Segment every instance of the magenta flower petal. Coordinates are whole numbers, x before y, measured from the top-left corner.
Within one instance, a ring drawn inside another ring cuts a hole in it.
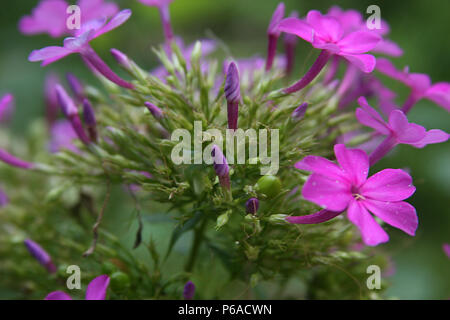
[[[412,236],[414,236],[418,225],[418,219],[415,208],[410,204],[406,202],[402,201],[398,202],[391,202],[372,200],[365,200],[364,205],[368,210],[385,222],[394,227],[399,229]]]
[[[313,224],[322,223],[328,221],[341,214],[342,212],[329,211],[329,210],[324,209],[320,211],[313,214],[302,216],[291,216],[286,218],[286,221],[293,224]]]
[[[378,35],[372,32],[361,31],[357,31],[349,34],[339,41],[338,44],[342,51],[346,53],[353,54],[358,54],[367,52],[371,50],[377,46],[381,39]]]
[[[332,179],[322,175],[314,173],[309,177],[302,190],[302,196],[307,200],[315,203],[326,209],[333,211],[340,212],[345,210],[352,199],[352,195],[350,189],[350,185],[345,181],[337,179]]]
[[[174,0],[139,0],[140,3],[150,6],[161,7],[167,5],[168,5]]]
[[[412,184],[412,179],[410,175],[404,171],[399,169],[385,169],[368,178],[359,191],[363,197],[383,201],[400,201],[410,197],[415,192],[415,188]]]
[[[403,49],[402,49],[394,42],[389,40],[383,39],[371,50],[371,52],[376,53],[378,53],[394,57],[399,57],[403,55]]]
[[[441,130],[437,129],[434,129],[427,131],[425,137],[419,141],[415,143],[411,144],[413,146],[417,148],[422,148],[429,144],[432,144],[446,142],[449,138],[449,134]]]
[[[72,300],[72,299],[69,295],[64,292],[60,291],[56,291],[49,293],[45,298],[45,300]]]
[[[294,34],[308,42],[312,43],[313,41],[313,37],[314,29],[307,23],[299,19],[295,18],[288,18],[284,19],[279,23],[278,28],[280,31],[285,32],[290,34]]]
[[[407,73],[402,71],[398,71],[396,67],[393,65],[391,61],[385,58],[379,58],[377,59],[376,68],[377,70],[386,75],[405,84],[409,83],[408,82],[408,75]]]
[[[369,54],[346,54],[342,53],[341,56],[350,62],[354,64],[362,71],[366,73],[369,73],[373,71],[375,67],[377,61],[375,57]]]
[[[114,16],[119,10],[118,5],[112,2],[106,2],[103,0],[78,0],[77,5],[79,6],[82,13],[81,15],[82,23],[83,24],[89,21],[103,17],[108,18]]]
[[[328,16],[323,16],[318,10],[312,10],[308,12],[306,20],[309,25],[317,32],[317,36],[327,41],[336,42],[340,40],[343,34],[343,30],[339,22],[336,18]]]
[[[32,51],[28,58],[28,60],[32,62],[39,61],[43,61],[42,65],[44,66],[61,59],[70,54],[74,53],[75,52],[71,50],[64,47],[54,46],[50,46],[39,50],[36,50]]]
[[[446,83],[442,82],[441,83],[437,83],[431,86],[426,92],[425,97],[439,105],[443,107],[448,111],[450,112],[450,83]]]
[[[370,214],[364,206],[358,201],[352,200],[349,206],[347,211],[348,215],[348,219],[357,226],[361,233],[362,239],[365,244],[371,246],[375,246],[381,243],[387,242],[389,239],[388,235]]]
[[[356,111],[356,117],[358,121],[362,124],[371,128],[382,134],[387,135],[391,132],[388,125],[375,109],[370,106],[367,102],[366,98],[360,97],[358,100],[359,105],[363,108],[358,108]]]
[[[421,140],[425,137],[426,133],[426,129],[419,125],[413,123],[409,123],[407,117],[401,110],[395,110],[390,113],[389,119],[389,125],[394,131],[399,142],[408,144],[411,143],[415,143]]]
[[[109,285],[110,279],[108,275],[100,275],[92,280],[89,284],[86,291],[86,297],[85,295],[86,300],[105,300],[107,290]]]
[[[117,14],[105,25],[98,30],[97,31],[93,37],[94,38],[96,38],[103,34],[108,32],[118,27],[127,21],[130,17],[132,13],[131,9],[126,9],[121,11]]]
[[[272,16],[267,32],[270,35],[274,35],[279,36],[281,32],[282,31],[278,30],[278,25],[280,21],[284,18],[285,10],[285,6],[283,2],[282,2],[278,4],[278,5]]]
[[[364,151],[357,149],[348,149],[342,144],[338,144],[334,146],[334,151],[338,162],[345,174],[348,178],[355,186],[359,186],[366,181],[368,175],[369,167],[369,160],[367,155]]]
[[[306,156],[305,158],[295,164],[295,168],[306,171],[308,171],[330,177],[336,179],[346,179],[341,169],[334,163],[329,160],[322,157],[316,156]]]

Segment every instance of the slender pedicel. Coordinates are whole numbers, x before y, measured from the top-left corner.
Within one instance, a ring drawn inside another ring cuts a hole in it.
[[[51,259],[50,255],[38,244],[30,239],[26,239],[24,242],[25,245],[32,256],[51,273],[55,273],[57,270]]]
[[[51,73],[46,76],[45,83],[45,87],[44,92],[46,108],[46,116],[49,129],[56,120],[58,115],[59,106],[55,88],[56,84],[58,84],[59,80],[57,74]]]
[[[84,122],[87,128],[90,139],[92,141],[96,142],[98,137],[97,130],[97,124],[94,110],[91,104],[88,99],[85,98],[83,101],[83,114]]]
[[[408,114],[413,107],[420,99],[420,97],[417,97],[417,96],[413,90],[408,97],[401,109],[405,115]]]
[[[332,219],[341,214],[343,212],[335,212],[324,209],[322,210],[317,212],[313,214],[302,216],[291,216],[286,218],[287,221],[294,224],[313,224],[322,223]]]
[[[86,145],[90,143],[90,139],[86,134],[84,130],[78,113],[78,109],[73,101],[69,96],[65,90],[61,85],[57,85],[56,90],[58,98],[59,103],[63,112],[66,117],[71,123],[74,130],[77,134],[78,138]]]
[[[380,160],[387,154],[398,144],[397,141],[393,135],[389,135],[386,139],[382,141],[378,147],[370,154],[369,159],[370,166],[374,165],[376,163]]]
[[[160,17],[161,17],[162,25],[166,41],[169,47],[174,38],[174,36],[171,25],[170,18],[169,5],[163,5],[159,7]]]
[[[227,102],[228,126],[229,130],[230,129],[236,130],[238,126],[238,122],[239,102],[241,97],[240,92],[240,88],[239,73],[236,64],[233,62],[231,62],[228,67],[224,89]]]
[[[312,66],[302,79],[297,82],[293,85],[283,90],[287,94],[293,93],[302,89],[312,82],[324,67],[332,55],[328,50],[322,50],[318,57]]]
[[[88,44],[80,53],[84,59],[90,63],[95,69],[112,82],[122,87],[129,89],[134,89],[134,85],[122,79],[109,68],[109,67]]]
[[[272,17],[267,31],[268,39],[268,50],[266,63],[265,70],[269,71],[272,67],[276,53],[277,46],[277,42],[281,32],[278,29],[278,23],[283,19],[284,15],[285,7],[284,3],[280,3],[277,7]]]
[[[341,59],[340,56],[334,55],[327,71],[324,77],[323,82],[325,85],[331,82],[335,77],[339,68],[340,60]]]

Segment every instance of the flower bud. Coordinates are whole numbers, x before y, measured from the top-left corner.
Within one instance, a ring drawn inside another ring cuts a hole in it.
[[[159,120],[159,119],[163,118],[163,111],[159,108],[153,104],[149,102],[146,102],[144,103],[147,108],[154,117]]]
[[[73,74],[71,73],[67,73],[66,76],[66,78],[71,89],[75,97],[77,102],[79,102],[83,101],[84,97],[84,89],[82,84],[78,78]]]
[[[220,229],[222,227],[226,224],[228,223],[230,214],[231,214],[231,211],[228,211],[222,214],[217,218],[216,225],[216,230]]]
[[[127,55],[126,55],[122,52],[116,49],[112,48],[110,51],[111,54],[116,61],[120,66],[126,70],[130,70],[131,68],[131,64],[129,59]]]
[[[195,284],[191,281],[189,281],[185,284],[183,292],[183,296],[185,300],[192,300],[195,294],[195,288],[196,290]]]
[[[56,92],[57,96],[58,102],[64,115],[68,118],[69,118],[74,115],[78,114],[78,109],[73,101],[67,93],[65,89],[59,84],[58,83],[55,87]]]
[[[97,141],[97,124],[96,120],[95,113],[91,104],[88,99],[84,99],[83,102],[83,113],[84,121],[87,127],[89,136],[92,142],[93,141]]]
[[[228,128],[236,130],[237,128],[238,116],[239,106],[239,102],[241,98],[240,91],[240,85],[238,68],[234,62],[231,62],[228,67],[227,71],[225,84],[224,89],[225,95],[227,102],[228,124]]]
[[[256,214],[257,211],[259,207],[259,200],[256,198],[250,198],[246,203],[246,211],[247,213]]]
[[[294,110],[292,114],[292,118],[297,121],[302,120],[306,112],[308,105],[308,103],[304,102],[306,103],[304,103],[300,105]]]
[[[51,259],[51,258],[47,252],[38,244],[30,239],[25,239],[24,243],[31,255],[42,265],[51,273],[55,273],[57,270]]]
[[[256,184],[256,190],[260,193],[264,194],[269,199],[273,198],[279,194],[281,190],[281,182],[278,177],[277,177],[270,175],[265,175],[258,180]]]

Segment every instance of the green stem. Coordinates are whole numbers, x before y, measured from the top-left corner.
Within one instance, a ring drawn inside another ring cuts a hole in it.
[[[194,266],[198,255],[199,248],[204,236],[204,231],[207,224],[207,218],[204,218],[200,226],[196,230],[194,236],[193,244],[189,255],[188,262],[186,263],[185,270],[187,272],[192,272]]]

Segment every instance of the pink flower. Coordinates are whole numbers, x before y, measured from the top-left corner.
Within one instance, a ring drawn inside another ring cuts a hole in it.
[[[126,9],[120,12],[116,15],[106,24],[106,19],[101,19],[92,21],[83,25],[78,34],[74,37],[69,37],[64,40],[64,47],[54,46],[47,47],[39,50],[34,50],[29,57],[29,61],[43,61],[41,66],[45,66],[74,53],[79,53],[87,62],[108,79],[120,86],[130,89],[135,88],[132,84],[125,81],[115,74],[103,61],[90,46],[89,42],[98,37],[118,27],[128,20],[131,15],[131,10]]]
[[[368,29],[366,22],[363,16],[359,11],[353,10],[342,10],[339,6],[334,6],[329,10],[327,15],[334,17],[340,22],[342,27],[344,30],[344,34],[348,34],[355,31],[362,30],[370,32],[374,32],[382,36],[387,35],[390,31],[389,25],[383,20],[381,20],[381,29]],[[395,43],[389,40],[383,38],[370,52],[379,53],[391,56],[397,57],[403,55],[403,50]]]
[[[68,30],[67,25],[67,20],[69,15],[66,11],[70,4],[63,0],[42,0],[35,9],[34,7],[31,15],[22,17],[19,23],[19,30],[24,34],[31,35],[43,33],[47,33],[52,37],[58,37],[72,34],[74,30]],[[117,5],[113,3],[105,3],[104,0],[79,0],[77,4],[80,8],[81,14],[81,24],[84,24],[92,20],[111,17],[117,13],[119,9]]]
[[[168,5],[172,2],[174,1],[172,0],[139,0],[139,2],[148,6],[152,6],[159,7],[163,6]]]
[[[6,94],[0,98],[0,123],[6,122],[8,121],[10,117],[14,107],[13,106],[14,97],[12,94],[8,93],[9,94]]]
[[[313,172],[303,187],[302,196],[306,199],[324,208],[324,210],[312,215],[286,218],[289,222],[302,224],[324,222],[347,210],[348,219],[359,228],[363,240],[366,245],[374,246],[388,241],[389,237],[369,212],[373,214],[385,222],[413,236],[418,226],[418,221],[415,208],[403,200],[411,196],[415,191],[411,176],[403,170],[395,169],[385,169],[367,178],[369,169],[369,160],[367,155],[364,151],[357,149],[347,149],[343,144],[336,144],[334,150],[339,166],[325,158],[317,156],[307,156],[301,161],[295,164],[295,168]]]
[[[427,74],[413,73],[409,73],[408,67],[401,71],[397,70],[395,66],[387,59],[381,58],[377,60],[377,65],[376,69],[380,72],[390,77],[403,83],[411,89],[410,95],[402,108],[402,110],[406,115],[416,103],[423,98],[428,99],[443,107],[445,109],[450,112],[450,83],[446,82],[440,82],[433,85],[430,78]]]
[[[51,138],[49,144],[49,148],[51,153],[56,153],[63,149],[66,149],[79,154],[80,150],[73,144],[73,141],[78,139],[78,135],[74,130],[70,121],[66,120],[58,120],[52,125],[51,130]]]
[[[88,285],[86,291],[85,300],[105,300],[107,290],[109,285],[110,279],[108,275],[100,275],[92,280]],[[55,291],[50,293],[46,296],[45,300],[73,300],[69,295],[62,291]]]
[[[449,135],[442,130],[436,129],[426,131],[426,129],[418,124],[410,123],[404,113],[400,110],[394,110],[390,113],[388,122],[386,122],[376,110],[370,106],[365,97],[361,97],[357,100],[361,107],[356,110],[356,117],[360,123],[373,129],[378,133],[387,137],[374,151],[370,156],[370,164],[372,165],[383,157],[398,144],[408,144],[418,148],[422,148],[429,144],[440,143],[448,140]]]
[[[443,243],[443,250],[445,254],[446,254],[449,259],[450,257],[450,244],[445,243],[444,245]]]
[[[280,31],[296,35],[312,44],[316,48],[322,50],[318,58],[311,68],[302,79],[292,86],[284,90],[286,94],[300,90],[310,83],[319,73],[326,64],[330,57],[337,55],[344,58],[364,72],[369,73],[375,68],[376,60],[374,56],[365,53],[371,50],[381,41],[381,37],[374,32],[362,31],[356,31],[345,35],[344,30],[339,22],[336,18],[329,16],[323,16],[319,11],[311,10],[307,16],[306,21],[294,18],[288,18],[281,21],[278,26]]]

